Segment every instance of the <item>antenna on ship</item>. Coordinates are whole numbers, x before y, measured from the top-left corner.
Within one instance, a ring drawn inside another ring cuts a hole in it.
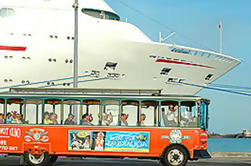
[[[163,38],[162,37],[162,32],[159,32],[159,42],[161,43],[168,39],[174,35],[177,33],[175,32],[170,33],[167,37]]]
[[[223,39],[222,26],[222,22],[221,20],[219,24],[220,36],[220,54],[224,53],[223,52]]]

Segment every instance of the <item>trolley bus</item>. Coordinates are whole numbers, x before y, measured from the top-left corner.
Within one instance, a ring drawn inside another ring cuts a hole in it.
[[[62,89],[12,88],[8,93],[0,94],[0,153],[11,155],[20,155],[28,165],[37,166],[51,165],[56,161],[58,156],[104,157],[126,157],[150,159],[157,159],[165,166],[181,166],[186,165],[187,161],[210,157],[207,151],[208,106],[210,102],[209,100],[194,96],[185,96],[165,95],[161,94],[161,90],[103,89]]]

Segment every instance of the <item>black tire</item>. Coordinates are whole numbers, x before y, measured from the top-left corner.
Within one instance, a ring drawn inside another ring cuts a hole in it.
[[[51,155],[47,165],[50,166],[52,165],[57,161],[58,157],[59,156],[53,155]]]
[[[25,160],[25,163],[29,165],[30,166],[47,166],[50,159],[50,157],[48,153],[46,152],[39,156],[35,156],[30,153],[26,152],[25,152],[24,156]]]
[[[161,159],[161,163],[165,166],[185,166],[188,160],[188,154],[184,147],[178,145],[174,145],[174,146],[169,147],[164,150],[166,151],[164,151]]]

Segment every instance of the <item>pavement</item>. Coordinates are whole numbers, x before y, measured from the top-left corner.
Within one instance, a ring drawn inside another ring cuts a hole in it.
[[[70,160],[66,158],[61,158],[52,166],[162,166],[159,162],[150,160],[146,160],[126,159],[107,159],[89,158],[81,160],[80,159],[76,160]],[[206,159],[197,161],[189,161],[187,165],[188,166],[251,166],[251,157],[250,159],[240,158],[214,158],[210,159]],[[15,157],[0,157],[0,166],[18,166],[19,164],[19,158]]]

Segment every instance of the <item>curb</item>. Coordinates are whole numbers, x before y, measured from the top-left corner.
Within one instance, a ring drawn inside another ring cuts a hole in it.
[[[210,154],[212,158],[251,158],[251,152],[209,152],[209,154]]]

